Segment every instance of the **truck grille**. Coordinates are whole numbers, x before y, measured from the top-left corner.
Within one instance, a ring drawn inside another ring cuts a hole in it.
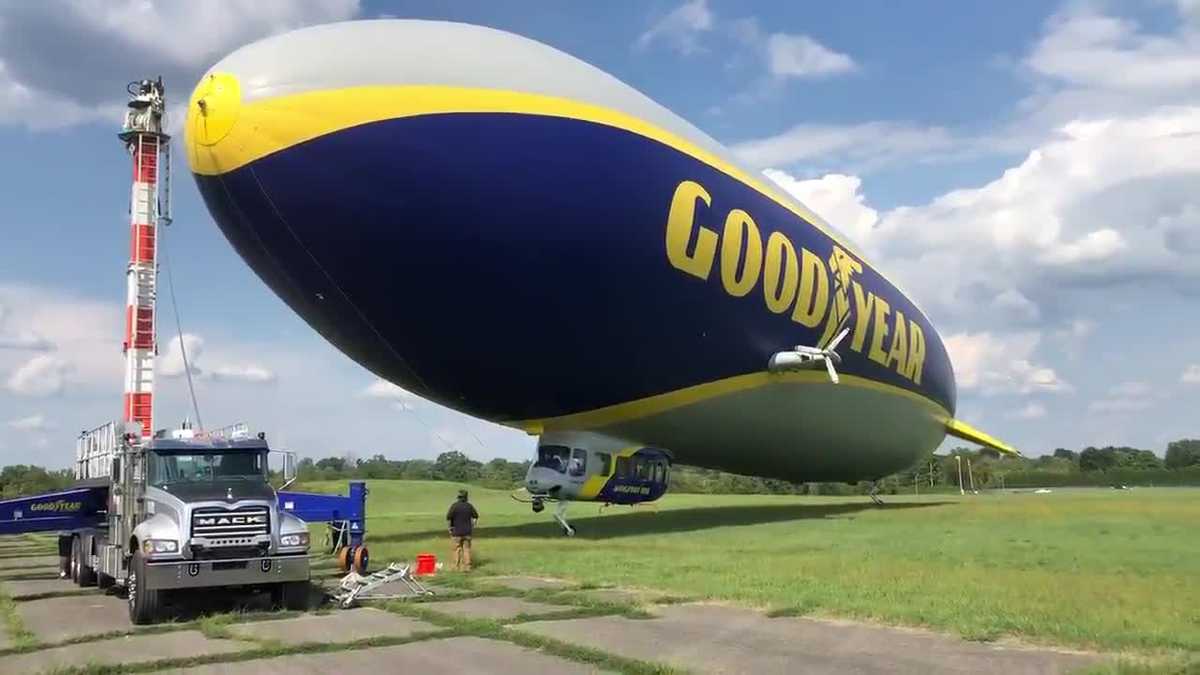
[[[251,506],[234,509],[224,509],[213,507],[198,509],[192,513],[192,537],[202,537],[210,539],[230,539],[257,536],[271,533],[269,508],[262,506]]]

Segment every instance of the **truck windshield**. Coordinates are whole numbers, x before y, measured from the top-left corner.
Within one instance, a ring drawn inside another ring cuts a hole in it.
[[[209,482],[219,480],[265,480],[266,452],[256,451],[239,451],[234,452],[193,454],[185,453],[165,453],[151,452],[148,457],[150,483],[156,486],[184,482]]]

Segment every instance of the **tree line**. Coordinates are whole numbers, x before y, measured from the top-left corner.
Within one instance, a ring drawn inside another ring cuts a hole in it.
[[[964,487],[980,489],[1065,486],[1158,485],[1200,485],[1200,440],[1183,439],[1170,443],[1163,458],[1148,450],[1122,446],[1086,447],[1076,451],[1058,447],[1052,454],[1031,458],[1002,457],[993,451],[955,448],[946,454],[931,453],[904,470],[883,478],[878,484],[884,493],[943,491],[958,491],[960,464]],[[522,486],[530,461],[515,462],[500,458],[484,463],[457,451],[441,453],[435,460],[422,459],[392,460],[379,453],[365,459],[349,456],[301,459],[297,466],[300,482],[354,479],[440,480],[473,484],[496,489],[512,489]],[[870,483],[805,483],[742,475],[678,464],[671,467],[670,489],[675,492],[710,494],[802,494],[847,495],[867,493]],[[64,489],[74,483],[71,470],[47,470],[39,466],[13,465],[0,469],[0,498],[9,498]]]
[[[486,463],[475,460],[458,451],[443,452],[434,460],[421,459],[391,460],[378,453],[366,459],[351,457],[302,458],[297,465],[298,481],[305,482],[324,480],[370,479],[437,480],[477,484],[491,488],[504,489],[521,485],[531,461],[515,462],[498,457]]]
[[[945,454],[931,453],[908,468],[879,480],[879,488],[886,493],[938,491],[958,491],[961,463],[963,487],[980,489],[1061,486],[1159,485],[1200,485],[1200,440],[1184,439],[1169,443],[1164,459],[1149,450],[1121,446],[1086,447],[1076,451],[1060,448],[1048,455],[1031,458],[1002,456],[988,449],[955,448]],[[522,486],[530,461],[514,462],[498,458],[486,463],[471,459],[461,452],[453,451],[440,454],[436,460],[390,460],[378,454],[366,460],[349,457],[301,460],[299,474],[300,480],[383,479],[444,480],[478,484],[489,488],[506,489]],[[866,494],[871,488],[871,483],[808,483],[734,474],[716,470],[677,464],[671,467],[670,489],[675,492],[710,494],[807,494],[840,495]]]
[[[0,499],[5,499],[56,491],[63,490],[71,486],[74,482],[74,472],[68,469],[58,470],[48,470],[42,467],[22,464],[5,466],[0,472]]]

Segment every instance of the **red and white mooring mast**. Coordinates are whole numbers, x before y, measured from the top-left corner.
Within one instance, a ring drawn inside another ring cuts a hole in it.
[[[160,79],[129,83],[127,89],[131,97],[120,138],[132,156],[133,174],[130,208],[131,224],[131,251],[127,274],[127,299],[124,346],[126,361],[123,420],[140,424],[143,438],[153,435],[153,408],[157,275],[156,259],[159,224],[170,222],[169,207],[169,136],[162,131],[165,106],[163,83]],[[160,188],[167,200],[167,208],[160,208]]]

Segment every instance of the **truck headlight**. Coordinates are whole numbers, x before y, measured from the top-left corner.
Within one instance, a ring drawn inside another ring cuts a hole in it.
[[[177,540],[153,539],[145,539],[142,544],[142,549],[144,554],[159,553],[174,553],[179,551]]]
[[[297,534],[282,535],[280,538],[280,542],[281,546],[290,547],[308,547],[310,540],[308,533],[299,533]]]

